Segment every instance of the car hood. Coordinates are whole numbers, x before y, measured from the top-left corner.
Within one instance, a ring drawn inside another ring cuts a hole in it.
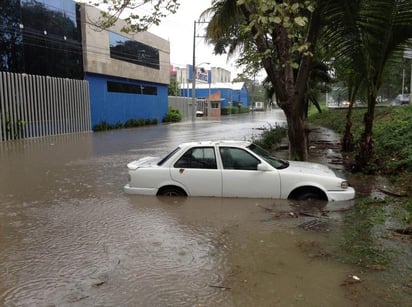
[[[316,163],[307,162],[295,161],[289,161],[289,167],[286,169],[290,172],[298,173],[302,173],[316,175],[327,176],[336,177],[336,175],[330,168],[325,165],[320,164]]]
[[[141,167],[152,167],[157,166],[157,164],[160,160],[160,158],[158,157],[154,157],[148,156],[129,163],[128,162],[127,166],[129,169],[134,170]]]

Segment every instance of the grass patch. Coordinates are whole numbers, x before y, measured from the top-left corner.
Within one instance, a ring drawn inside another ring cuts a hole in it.
[[[340,245],[343,252],[340,256],[342,261],[367,267],[380,266],[387,265],[390,261],[390,251],[386,250],[378,239],[384,234],[380,230],[385,221],[385,211],[384,204],[376,202],[370,199],[364,199],[357,202],[357,204],[345,215],[343,223],[343,232],[342,241]]]
[[[398,176],[400,172],[412,169],[412,105],[389,107],[377,107],[375,111],[375,117],[373,129],[375,151],[378,161],[379,170],[386,175],[394,175]],[[332,109],[326,110],[322,113],[310,113],[308,120],[311,124],[327,127],[343,135],[345,129],[347,109]],[[364,129],[363,117],[366,110],[354,108],[352,116],[352,132],[354,136],[355,142],[358,141]]]
[[[343,261],[368,267],[378,267],[388,265],[392,260],[395,252],[385,247],[384,239],[385,233],[385,221],[395,222],[402,227],[412,225],[412,201],[410,197],[399,197],[397,198],[387,198],[386,202],[377,203],[369,199],[357,200],[356,205],[345,214],[339,254]],[[391,182],[390,190],[396,193],[412,195],[412,171],[412,105],[404,106],[382,107],[376,107],[373,129],[374,145],[377,162],[377,170]],[[343,135],[346,123],[347,109],[330,109],[320,113],[311,112],[307,120],[312,124],[329,128]],[[354,108],[352,115],[352,132],[356,144],[364,130],[364,124],[363,119],[366,109]]]

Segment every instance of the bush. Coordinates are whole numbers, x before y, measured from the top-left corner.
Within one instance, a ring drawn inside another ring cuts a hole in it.
[[[114,124],[111,124],[104,120],[97,124],[93,127],[93,131],[97,132],[98,131],[104,131],[116,129],[129,128],[139,127],[147,125],[155,125],[158,123],[157,119],[139,119],[131,118],[127,120],[124,124],[119,121]]]
[[[110,130],[114,128],[114,126],[108,123],[108,122],[104,120],[102,121],[98,124],[96,124],[93,128],[94,131],[103,131]]]
[[[239,113],[239,109],[240,108],[236,107],[230,106],[232,107],[225,107],[221,108],[221,115],[226,115],[235,114]]]
[[[126,128],[137,127],[137,121],[134,119],[129,119],[125,122],[124,127]]]
[[[241,106],[239,110],[240,113],[249,113],[250,112],[250,108],[243,106]]]
[[[252,141],[256,144],[265,149],[269,151],[275,150],[280,146],[282,141],[287,135],[287,128],[276,125],[275,126],[269,125],[269,128],[265,127],[262,128],[263,132],[258,136],[252,138]]]
[[[162,122],[166,123],[167,122],[179,122],[182,120],[182,116],[179,110],[175,109],[169,109],[168,113],[165,115],[162,121]]]
[[[119,120],[114,126],[115,129],[122,129],[123,127],[123,125]]]

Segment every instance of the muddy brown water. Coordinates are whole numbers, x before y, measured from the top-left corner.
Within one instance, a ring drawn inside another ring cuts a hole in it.
[[[293,212],[303,211],[294,204],[281,200],[194,198],[174,199],[125,195],[122,188],[126,181],[126,163],[146,155],[162,154],[186,139],[247,138],[257,131],[253,129],[274,121],[282,122],[282,115],[270,113],[235,117],[219,121],[199,120],[195,123],[185,123],[102,133],[79,134],[0,143],[0,305],[5,306],[353,306],[380,306],[403,305],[406,301],[383,290],[388,288],[374,281],[373,273],[368,273],[359,268],[340,263],[321,248],[319,244],[333,245],[339,233],[341,217],[338,204],[327,204],[327,209],[338,212],[330,214],[331,223],[327,222],[317,231],[301,225],[313,225],[314,218],[309,215],[296,217]],[[362,282],[354,282],[352,276],[358,276]],[[344,207],[352,204],[340,204]]]

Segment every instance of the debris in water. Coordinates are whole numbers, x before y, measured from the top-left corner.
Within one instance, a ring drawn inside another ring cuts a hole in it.
[[[341,285],[341,286],[345,286],[359,283],[361,282],[361,280],[358,276],[354,275],[349,275],[343,282]]]

